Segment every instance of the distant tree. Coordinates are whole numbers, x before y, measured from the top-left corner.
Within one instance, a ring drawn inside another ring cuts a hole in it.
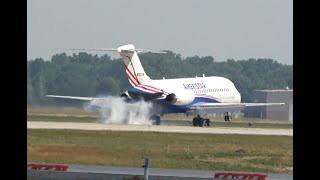
[[[119,95],[120,90],[119,85],[114,79],[115,78],[109,77],[103,77],[99,82],[96,91],[97,91],[96,94],[103,95]]]
[[[64,53],[53,55],[50,62],[39,58],[27,62],[27,104],[54,104],[56,101],[51,98],[44,98],[44,94],[52,94],[82,96],[111,95],[117,95],[126,90],[131,86],[127,79],[127,75],[121,58],[112,59],[106,54],[100,57],[99,56],[81,52],[81,53],[68,56]],[[139,55],[142,64],[147,74],[153,79],[172,78],[180,78],[200,76],[204,74],[207,76],[223,76],[233,81],[236,87],[241,92],[243,102],[251,102],[251,98],[252,90],[259,89],[285,89],[288,85],[289,89],[293,87],[293,65],[284,65],[271,59],[257,59],[239,60],[229,59],[224,62],[215,62],[213,57],[209,56],[200,57],[196,56],[182,58],[180,54],[176,54],[170,50],[165,54],[144,53]]]

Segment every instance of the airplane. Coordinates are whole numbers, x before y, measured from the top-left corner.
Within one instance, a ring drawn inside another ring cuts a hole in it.
[[[138,56],[138,53],[144,53],[148,52],[153,53],[167,53],[164,51],[154,51],[143,49],[136,49],[132,43],[118,47],[117,49],[105,49],[101,48],[97,49],[67,49],[70,50],[98,51],[115,51],[119,53],[124,63],[124,68],[126,72],[128,80],[131,85],[130,89],[122,93],[120,96],[124,98],[126,102],[130,103],[138,101],[142,99],[146,101],[150,101],[154,106],[155,113],[162,115],[168,113],[186,113],[206,108],[237,108],[255,106],[262,106],[283,105],[286,103],[241,103],[241,96],[232,81],[224,77],[215,76],[186,78],[166,79],[152,79],[146,74]],[[86,101],[101,100],[103,101],[104,97],[83,97],[71,96],[49,95],[45,95],[47,97],[82,100]]]

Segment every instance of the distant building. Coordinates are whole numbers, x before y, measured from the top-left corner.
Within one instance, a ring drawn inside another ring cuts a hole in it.
[[[285,89],[287,90],[254,90],[253,92],[254,102],[261,103],[280,103],[282,102],[286,104],[282,106],[271,106],[255,107],[247,108],[244,113],[245,117],[266,118],[268,119],[281,120],[293,121],[293,90]]]

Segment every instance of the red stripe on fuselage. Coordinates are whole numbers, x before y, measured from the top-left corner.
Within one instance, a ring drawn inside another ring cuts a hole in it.
[[[138,83],[134,77],[125,64],[124,64],[126,71],[127,77],[128,75],[128,80],[131,81],[134,86],[136,86]]]
[[[170,94],[168,92],[164,91],[161,89],[148,85],[142,85],[144,86],[152,88],[161,92],[164,92],[166,94]]]
[[[137,86],[138,84],[138,82],[132,77],[131,76],[126,70],[129,81],[133,82],[134,86]]]
[[[132,77],[135,81],[136,79],[137,84],[141,84],[140,83],[136,76],[132,74],[130,70],[129,70],[127,66],[125,66],[126,69],[128,73],[127,74],[129,73]]]
[[[128,76],[129,81],[131,81],[134,86],[137,86],[146,90],[148,90],[152,92],[162,92],[165,94],[163,95],[168,95],[169,93],[164,91],[161,89],[147,85],[145,85],[141,84],[137,78],[132,73],[125,64],[125,68]]]
[[[149,93],[151,92],[148,92],[149,91],[157,93],[156,92],[158,91],[152,91],[154,90],[147,89],[143,87],[136,86],[135,88],[141,90],[142,91],[146,91]]]
[[[136,85],[128,76],[128,79],[131,85],[136,86]]]
[[[148,88],[142,85],[137,85],[136,87],[142,88],[146,90],[148,90],[152,92],[160,92],[153,89],[149,88]]]
[[[170,94],[166,92],[159,89],[160,90],[156,90],[159,88],[155,88],[151,86],[147,85],[141,85],[143,84],[137,86],[140,87],[141,87],[148,90],[155,92],[161,92],[165,95],[166,95]]]

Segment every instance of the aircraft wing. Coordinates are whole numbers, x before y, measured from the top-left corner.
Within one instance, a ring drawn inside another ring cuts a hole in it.
[[[102,100],[106,98],[92,97],[84,97],[70,96],[66,96],[50,95],[44,95],[47,97],[59,98],[68,99],[82,100],[87,101],[98,100]]]
[[[273,106],[277,105],[277,106],[281,105],[285,105],[285,103],[200,103],[190,106],[190,109],[210,108],[222,108],[243,107],[248,107],[265,106]]]

